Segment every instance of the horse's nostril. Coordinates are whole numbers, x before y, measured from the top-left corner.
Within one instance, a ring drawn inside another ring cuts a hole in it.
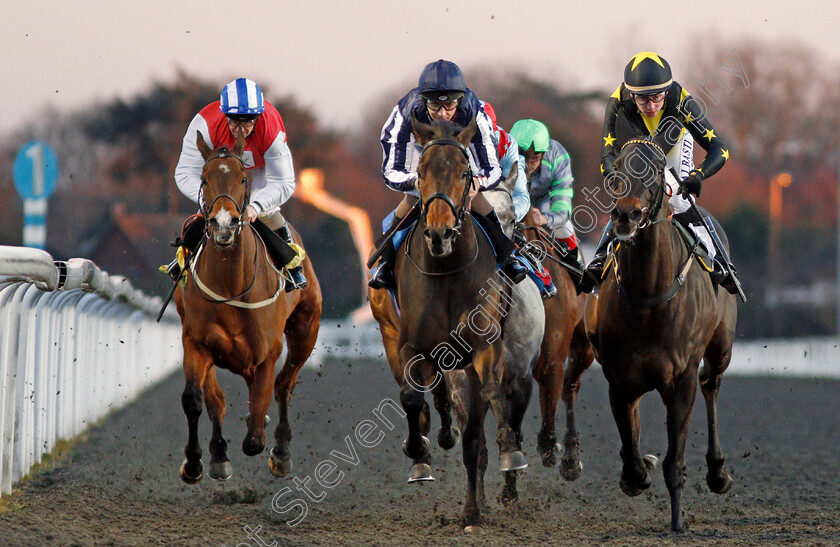
[[[454,231],[450,228],[445,228],[443,232],[443,238],[446,239],[450,239],[454,236]]]
[[[617,221],[619,216],[617,209],[613,209],[610,214],[611,218],[613,221]]]
[[[428,229],[424,229],[423,233],[425,238],[431,238],[431,231],[427,228]]]
[[[634,210],[630,212],[629,216],[630,220],[634,222],[638,222],[641,220],[642,214],[641,210],[635,209]]]

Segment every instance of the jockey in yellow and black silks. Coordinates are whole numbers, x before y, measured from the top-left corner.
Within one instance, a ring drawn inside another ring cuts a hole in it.
[[[691,229],[702,242],[715,264],[712,274],[713,281],[731,292],[735,292],[735,285],[726,268],[715,259],[715,249],[710,235],[690,208],[687,194],[700,195],[703,181],[716,173],[729,158],[729,150],[706,117],[705,104],[698,100],[672,78],[671,68],[666,60],[654,52],[644,51],[631,58],[624,69],[624,81],[608,99],[603,126],[600,172],[607,178],[614,172],[614,163],[625,140],[633,138],[646,138],[663,150],[666,156],[665,181],[670,190],[669,204],[676,219]],[[591,291],[601,280],[608,247],[613,235],[610,221],[605,229],[595,255],[587,268],[580,289],[585,292]],[[694,167],[693,148],[695,141],[705,150],[706,155],[700,166]],[[619,140],[617,128],[622,118],[631,132],[623,141]]]

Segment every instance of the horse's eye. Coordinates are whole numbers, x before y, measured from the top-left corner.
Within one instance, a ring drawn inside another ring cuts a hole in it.
[[[247,177],[243,177],[241,181],[242,184],[246,184],[248,180]]]
[[[470,172],[467,170],[466,169],[463,173],[462,177],[466,179],[470,178]]]
[[[202,185],[206,185],[207,183],[207,179],[205,177],[201,177],[201,183]]]

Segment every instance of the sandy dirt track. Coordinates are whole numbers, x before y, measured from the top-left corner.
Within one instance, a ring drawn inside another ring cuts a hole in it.
[[[510,509],[495,502],[502,483],[493,445],[486,483],[490,508],[484,519],[486,534],[480,538],[464,537],[458,524],[466,483],[459,446],[447,453],[433,444],[433,469],[437,482],[407,486],[409,462],[399,449],[406,430],[403,420],[394,420],[394,430],[379,426],[385,437],[369,449],[356,442],[353,429],[364,420],[378,420],[373,411],[386,397],[398,403],[398,392],[383,360],[373,362],[328,360],[321,371],[305,370],[292,401],[294,467],[289,479],[273,479],[266,464],[267,452],[250,459],[241,452],[247,398],[243,381],[222,370],[219,375],[229,406],[225,432],[235,476],[224,484],[206,479],[194,487],[183,484],[177,475],[186,441],[186,422],[181,409],[182,376],[178,372],[84,434],[53,468],[21,483],[13,496],[4,499],[0,513],[0,546],[57,545],[248,545],[349,544],[458,544],[687,545],[840,544],[840,382],[814,379],[724,377],[719,406],[721,439],[736,486],[726,496],[711,495],[705,484],[706,426],[702,397],[698,396],[687,449],[688,481],[682,504],[689,530],[680,536],[669,533],[669,499],[660,468],[652,488],[639,498],[628,498],[619,491],[619,438],[609,410],[605,380],[597,365],[585,374],[578,407],[583,472],[578,482],[565,483],[556,469],[542,468],[536,449],[537,413],[536,390],[524,424],[525,450],[531,464],[520,479],[520,502]],[[663,456],[665,450],[664,409],[655,393],[642,400],[642,450]],[[306,481],[326,459],[337,465],[327,479],[341,482],[326,490],[311,480],[307,484],[320,501],[309,500],[293,480]],[[271,507],[282,508],[297,498],[307,502],[307,513],[294,528],[286,523],[301,514],[301,503],[282,514]],[[204,412],[200,423],[205,464],[209,463],[209,423]],[[346,437],[356,450],[355,465],[333,454],[351,455]],[[564,414],[558,413],[558,430],[564,422]],[[385,417],[396,415],[383,406]],[[489,417],[487,431],[496,424]]]

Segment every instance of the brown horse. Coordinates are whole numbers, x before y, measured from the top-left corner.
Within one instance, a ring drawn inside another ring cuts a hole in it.
[[[464,368],[468,389],[466,423],[462,438],[463,458],[468,480],[467,495],[461,522],[466,532],[480,532],[479,489],[483,474],[479,462],[484,443],[484,421],[488,408],[494,412],[498,426],[496,438],[500,448],[500,470],[508,472],[525,467],[528,463],[519,448],[517,432],[511,424],[519,424],[528,402],[524,393],[503,393],[501,385],[506,367],[501,329],[510,305],[510,290],[497,274],[496,260],[490,245],[468,213],[471,176],[467,147],[475,132],[475,120],[463,129],[449,122],[438,122],[428,125],[413,120],[414,136],[423,149],[418,166],[418,187],[423,205],[421,219],[408,236],[396,262],[398,314],[386,290],[372,290],[370,294],[372,311],[379,324],[392,373],[400,386],[401,402],[407,415],[409,435],[403,446],[405,454],[413,460],[409,482],[432,480],[428,434],[430,427],[429,409],[423,397],[426,391],[432,391],[443,424],[437,440],[442,447],[451,448],[457,440],[457,431],[452,428],[449,394],[443,372]]]
[[[583,297],[578,297],[574,283],[568,270],[560,264],[562,260],[560,253],[565,252],[547,230],[538,227],[530,210],[523,220],[521,230],[528,243],[524,247],[523,252],[531,251],[538,257],[543,257],[542,264],[549,272],[557,288],[557,295],[544,300],[546,323],[538,362],[533,371],[533,375],[539,386],[539,397],[542,422],[538,437],[538,446],[544,467],[555,466],[558,446],[555,431],[555,420],[558,398],[562,397],[566,410],[566,431],[563,442],[560,472],[566,481],[575,481],[583,468],[579,458],[579,436],[575,424],[575,404],[583,372],[591,365],[594,357],[584,329],[583,316]],[[568,366],[564,372],[564,365],[568,356]]]
[[[683,531],[680,501],[686,479],[684,452],[697,387],[700,359],[706,360],[699,372],[700,385],[706,404],[708,424],[707,483],[712,492],[724,494],[734,483],[724,468],[724,455],[718,438],[716,401],[722,375],[730,363],[737,314],[735,296],[713,287],[709,276],[698,264],[672,224],[663,180],[664,154],[655,144],[638,139],[627,142],[615,164],[617,172],[614,182],[616,201],[611,214],[619,247],[612,252],[610,271],[601,286],[600,295],[587,297],[585,319],[587,334],[609,385],[610,402],[621,440],[622,469],[620,487],[629,496],[637,496],[650,486],[657,460],[652,454],[642,458],[639,447],[640,425],[638,404],[643,394],[654,389],[658,391],[667,409],[668,451],[662,464],[671,502],[671,526],[673,531]]]
[[[300,369],[311,353],[318,334],[322,301],[319,285],[308,257],[303,264],[309,285],[301,290],[284,292],[282,275],[269,260],[265,244],[247,221],[245,209],[249,201],[250,179],[241,158],[245,139],[240,136],[231,152],[226,146],[213,151],[197,133],[197,145],[205,161],[202,174],[202,212],[206,227],[205,240],[194,257],[188,282],[174,294],[181,321],[186,386],[182,395],[182,405],[188,421],[189,435],[179,476],[190,485],[203,477],[202,453],[198,439],[198,421],[204,400],[212,426],[209,475],[214,480],[227,480],[232,472],[222,431],[226,409],[224,395],[217,381],[215,367],[223,368],[243,377],[248,385],[250,413],[247,419],[247,433],[242,445],[244,454],[252,456],[263,451],[266,443],[265,428],[272,390],[279,405],[279,422],[275,430],[275,445],[269,456],[269,467],[274,476],[284,476],[291,468],[289,445],[291,434],[288,404]],[[275,363],[282,352],[284,332],[288,341],[288,355],[280,373],[274,378]]]

